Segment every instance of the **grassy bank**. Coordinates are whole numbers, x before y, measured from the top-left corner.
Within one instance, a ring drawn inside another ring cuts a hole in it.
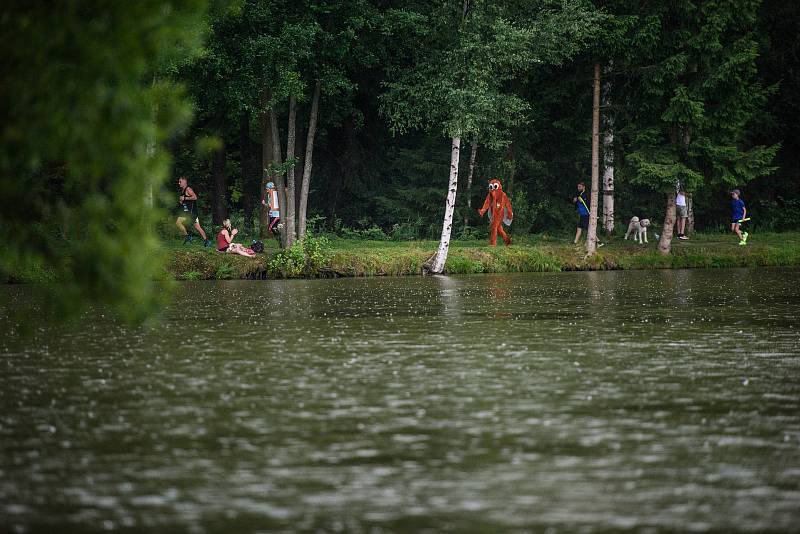
[[[534,236],[516,240],[513,246],[492,248],[484,241],[453,241],[446,265],[447,272],[451,274],[585,270],[678,268],[710,268],[756,266],[800,266],[800,233],[754,234],[747,246],[740,247],[733,236],[720,234],[695,234],[690,241],[673,241],[672,255],[664,256],[658,253],[655,242],[639,245],[616,237],[606,242],[594,257],[586,258],[584,246],[574,246],[569,237]],[[436,250],[437,241],[398,242],[333,239],[325,246],[308,251],[279,252],[274,243],[269,243],[265,253],[253,259],[219,253],[196,246],[169,245],[169,258],[164,277],[180,279],[212,279],[410,275],[420,274],[422,265]]]
[[[572,245],[571,236],[554,236],[540,235],[517,238],[511,247],[490,248],[485,240],[453,240],[445,269],[450,274],[632,269],[750,267],[763,266],[800,266],[800,232],[753,234],[747,246],[740,247],[732,235],[713,233],[693,235],[690,241],[673,241],[672,255],[664,256],[658,253],[655,241],[642,246],[615,236],[607,241],[592,258],[585,257],[585,247]],[[422,265],[436,250],[438,241],[380,241],[335,239],[316,241],[309,246],[280,251],[274,241],[266,243],[267,250],[253,259],[221,253],[197,245],[183,246],[177,240],[164,243],[167,261],[159,278],[185,280],[222,279],[245,279],[419,275]],[[37,264],[20,264],[12,273],[0,273],[0,281],[16,283],[58,282],[55,274]],[[69,245],[65,244],[62,254],[69,255]]]

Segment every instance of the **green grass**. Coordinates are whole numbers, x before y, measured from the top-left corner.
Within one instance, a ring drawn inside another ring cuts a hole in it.
[[[800,266],[800,232],[751,234],[747,247],[739,247],[734,235],[719,233],[694,234],[690,241],[673,240],[672,253],[668,256],[661,256],[654,238],[649,244],[639,245],[616,236],[606,240],[595,256],[587,259],[584,245],[574,246],[570,235],[539,235],[515,237],[513,246],[490,247],[485,240],[453,240],[445,267],[448,274],[464,274],[514,272],[546,272],[570,270],[709,268],[771,266]],[[284,264],[276,260],[278,249],[275,240],[265,241],[265,253],[252,258],[220,253],[197,243],[185,246],[177,239],[163,242],[168,260],[160,278],[183,280],[220,279],[260,279],[290,276],[311,277],[343,277],[419,275],[423,264],[437,250],[438,242],[433,240],[403,242],[356,240],[333,238],[325,250],[324,261],[317,263],[309,262],[299,275],[296,270],[288,274]],[[53,273],[36,265],[21,265],[17,271],[5,275],[6,282],[56,282]]]
[[[587,259],[584,244],[573,245],[571,236],[532,235],[516,238],[512,246],[490,247],[485,240],[452,240],[445,271],[450,274],[465,274],[511,272],[549,272],[567,270],[659,269],[678,268],[711,268],[765,266],[800,266],[800,232],[752,234],[747,246],[740,248],[734,235],[717,233],[695,234],[690,241],[673,240],[672,252],[668,257],[659,254],[655,240],[642,246],[619,236],[608,238],[595,256]],[[438,242],[433,240],[413,241],[375,241],[332,238],[323,266],[300,276],[325,277],[393,276],[421,274],[423,263],[437,250]],[[271,268],[269,259],[278,251],[276,243],[269,241],[265,253],[253,259],[219,253],[197,246],[170,245],[170,262],[167,269],[176,279],[187,279],[188,272],[203,279],[228,278],[275,278],[284,275]]]

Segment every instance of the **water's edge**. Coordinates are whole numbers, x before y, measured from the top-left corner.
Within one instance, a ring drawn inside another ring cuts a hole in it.
[[[671,255],[663,255],[654,249],[636,249],[613,247],[601,248],[593,257],[586,257],[582,247],[560,245],[499,247],[495,248],[451,248],[445,267],[445,275],[494,273],[629,270],[662,269],[764,267],[800,267],[800,245],[793,243],[776,244],[768,243],[744,248],[718,244],[689,247],[674,247]],[[163,279],[190,280],[233,279],[321,278],[387,276],[413,276],[422,274],[422,267],[434,251],[415,245],[401,248],[364,248],[352,250],[334,250],[322,261],[316,261],[307,255],[302,265],[279,254],[251,259],[197,250],[171,250]]]

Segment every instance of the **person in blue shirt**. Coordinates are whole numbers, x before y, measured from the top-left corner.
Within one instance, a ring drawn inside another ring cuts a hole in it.
[[[574,243],[577,244],[581,236],[583,230],[588,230],[589,222],[589,214],[590,196],[587,194],[585,184],[582,182],[577,183],[578,195],[572,199],[576,207],[579,217]]]
[[[732,211],[731,230],[740,238],[739,245],[743,246],[746,245],[748,234],[749,233],[741,231],[741,224],[746,218],[747,211],[744,203],[740,196],[740,190],[735,189],[730,192],[732,200],[731,203]]]

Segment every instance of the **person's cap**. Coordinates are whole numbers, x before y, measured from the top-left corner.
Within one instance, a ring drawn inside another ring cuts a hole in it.
[[[731,190],[732,195],[733,194],[736,194],[737,196],[740,195],[740,190],[738,189],[735,189]]]
[[[273,189],[275,187],[273,182],[268,182],[266,185],[266,189]]]

